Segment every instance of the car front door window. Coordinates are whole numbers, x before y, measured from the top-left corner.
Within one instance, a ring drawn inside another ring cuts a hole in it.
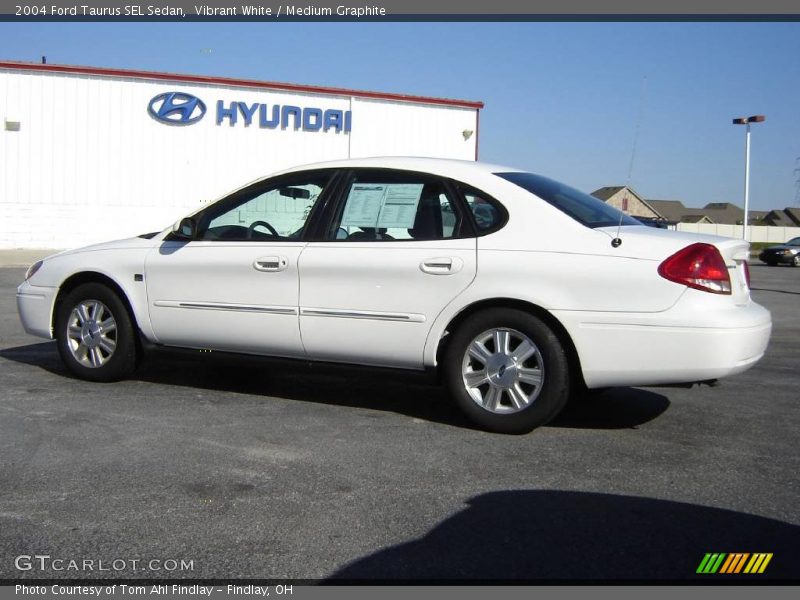
[[[273,184],[266,187],[257,187],[243,193],[219,207],[213,207],[200,218],[197,239],[208,241],[295,241],[300,239],[310,214],[323,191],[328,178],[326,174],[310,180],[306,180]]]

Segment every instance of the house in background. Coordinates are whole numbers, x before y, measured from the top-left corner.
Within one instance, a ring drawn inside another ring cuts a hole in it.
[[[628,214],[637,218],[643,218],[653,220],[663,220],[662,215],[656,210],[645,200],[632,189],[626,186],[612,186],[599,189],[591,193],[593,196],[619,209]]]
[[[641,220],[654,224],[673,226],[679,223],[721,224],[740,225],[744,222],[744,210],[731,202],[714,202],[706,204],[703,208],[688,208],[680,200],[667,200],[645,199],[628,186],[612,186],[598,189],[592,195]],[[783,211],[767,211],[749,210],[748,215],[749,225],[773,225],[800,226],[800,209],[788,208]]]
[[[713,202],[705,205],[701,210],[714,222],[720,224],[743,224],[744,212],[740,207],[728,202]],[[752,223],[752,213],[747,216]]]
[[[800,226],[800,208],[792,207],[788,207],[782,210],[778,210],[778,209],[770,211],[762,218],[762,222],[766,225],[774,226],[795,227]]]
[[[658,211],[667,222],[673,224],[682,223],[716,223],[713,219],[707,216],[702,209],[689,208],[683,205],[682,201],[674,200],[648,200],[648,202],[654,209]]]

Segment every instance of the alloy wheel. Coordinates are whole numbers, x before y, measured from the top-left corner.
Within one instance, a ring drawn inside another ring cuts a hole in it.
[[[72,310],[67,321],[67,346],[73,357],[80,364],[89,368],[99,368],[106,364],[112,357],[117,347],[117,324],[114,316],[106,305],[98,300],[88,299],[80,302]]]
[[[544,381],[544,367],[541,352],[534,342],[526,335],[514,329],[506,328],[492,328],[475,337],[467,347],[462,364],[462,378],[466,391],[477,405],[490,412],[500,414],[516,413],[525,409],[535,402],[541,391]]]

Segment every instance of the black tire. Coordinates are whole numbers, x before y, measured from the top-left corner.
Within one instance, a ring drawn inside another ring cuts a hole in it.
[[[794,267],[800,267],[800,254],[796,254],[793,259],[792,264]]]
[[[66,367],[78,378],[100,382],[118,381],[130,375],[137,367],[138,353],[135,329],[127,309],[116,293],[108,287],[99,283],[86,283],[69,292],[58,304],[55,323],[55,335],[60,356]],[[86,310],[85,314],[91,317],[99,315],[100,321],[108,323],[109,316],[113,320],[116,328],[105,331],[94,327],[94,319],[83,319],[76,313],[82,305]],[[70,326],[76,329],[70,338]],[[93,306],[99,313],[91,315]],[[98,356],[97,360],[91,348],[95,348]],[[89,324],[81,328],[81,321]],[[78,329],[86,333],[77,333]]]
[[[458,406],[472,422],[487,430],[500,433],[519,434],[527,433],[553,419],[566,405],[570,392],[570,365],[565,350],[555,333],[540,319],[524,311],[513,309],[496,308],[479,312],[466,319],[452,334],[443,362],[445,383]],[[481,361],[468,357],[470,345],[485,338],[484,348],[492,353],[481,369]],[[504,391],[503,385],[518,385],[529,399],[529,404],[515,403],[511,391]],[[522,337],[526,337],[538,352],[526,360],[519,361],[525,352],[516,352],[522,347]],[[539,365],[541,384],[537,385],[516,379],[524,372],[533,373]],[[498,353],[494,340],[505,331],[509,337],[508,351]],[[465,372],[475,372],[477,382],[486,374],[487,380],[479,386],[467,387]],[[493,404],[489,394],[499,394],[500,400],[494,402],[495,410],[487,408],[486,404]],[[520,354],[514,359],[507,352]],[[514,346],[515,338],[520,345]]]

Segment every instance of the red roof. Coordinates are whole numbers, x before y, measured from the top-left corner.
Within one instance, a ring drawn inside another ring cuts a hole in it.
[[[16,70],[127,78],[188,83],[255,88],[305,93],[311,93],[416,103],[440,105],[476,109],[484,108],[484,102],[379,92],[320,86],[312,86],[288,83],[270,82],[246,79],[167,73],[124,69],[48,64],[13,61],[0,61],[0,68]]]

